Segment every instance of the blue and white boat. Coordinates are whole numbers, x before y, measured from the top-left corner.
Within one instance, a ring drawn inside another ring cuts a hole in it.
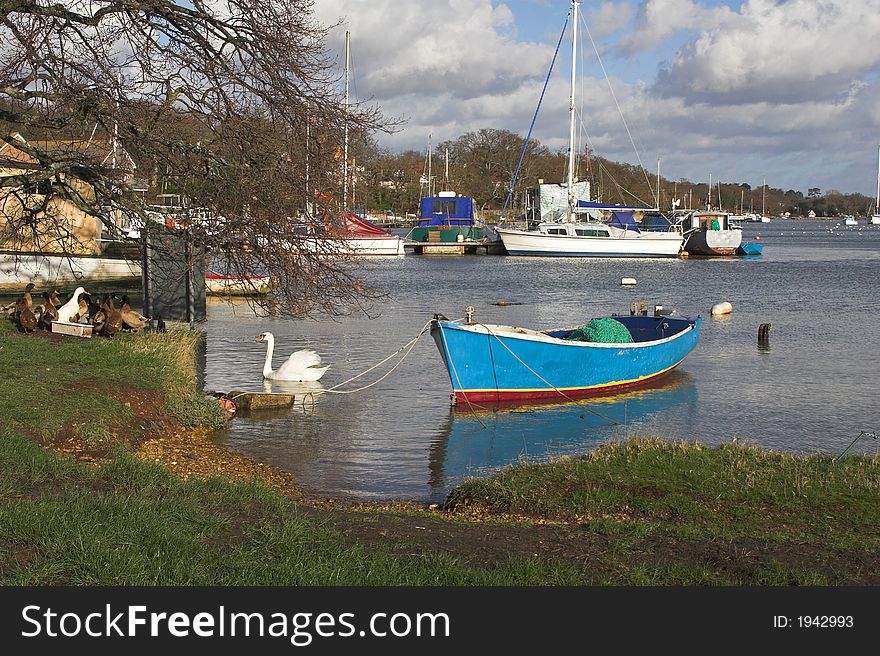
[[[698,342],[701,318],[635,315],[607,317],[620,323],[632,341],[604,342],[573,341],[576,328],[540,331],[511,326],[488,324],[474,321],[469,307],[469,320],[453,322],[438,314],[431,323],[431,332],[446,366],[453,388],[453,402],[478,403],[546,399],[562,400],[605,393],[642,384],[671,371],[692,351]]]
[[[763,250],[763,245],[755,241],[743,241],[738,247],[735,254],[742,256],[754,256],[761,255]]]

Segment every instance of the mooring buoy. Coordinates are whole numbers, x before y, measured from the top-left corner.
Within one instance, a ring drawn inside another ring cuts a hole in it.
[[[711,315],[715,316],[720,315],[724,315],[732,313],[732,305],[727,301],[714,304],[711,309]]]

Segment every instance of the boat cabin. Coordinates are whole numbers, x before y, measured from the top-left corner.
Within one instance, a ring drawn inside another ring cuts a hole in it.
[[[735,228],[730,223],[728,213],[720,210],[704,210],[691,213],[689,220],[690,224],[685,226],[686,228],[704,231],[713,230],[727,230]]]
[[[413,241],[420,242],[436,241],[441,242],[453,242],[477,240],[482,237],[482,228],[476,226],[474,214],[474,202],[472,198],[449,191],[442,191],[438,195],[421,198],[418,225],[411,230],[410,237]]]

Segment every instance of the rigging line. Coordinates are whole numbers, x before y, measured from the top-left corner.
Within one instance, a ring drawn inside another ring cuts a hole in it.
[[[405,344],[392,354],[360,373],[326,390],[322,390],[325,392],[333,392],[338,388],[351,382],[357,379],[375,369],[394,357],[408,347],[412,347],[421,337],[432,322],[428,321],[419,332],[416,337]],[[347,392],[338,392],[342,394]]]
[[[545,80],[527,136],[524,142],[519,161],[512,180],[499,217],[503,223],[504,213],[510,200],[524,157],[543,100],[561,44],[570,16],[570,11],[564,24]]]
[[[440,330],[446,356],[457,382],[459,387],[462,391],[462,395],[473,413],[475,418],[484,430],[487,426],[476,415],[474,407],[475,405],[483,410],[487,410],[483,405],[473,404],[467,396],[462,385],[453,361],[451,355],[446,339],[444,330],[442,324],[438,320],[438,325]]]
[[[586,20],[581,21],[593,47],[598,61],[609,88],[612,98],[619,113],[632,146],[647,183],[649,190],[653,193],[653,188],[647,174],[647,170],[642,162],[631,132],[624,116],[601,57],[595,42],[586,24]]]
[[[487,331],[491,335],[521,364],[545,384],[565,398],[585,408],[586,410],[615,425],[621,425],[619,422],[591,408],[580,401],[566,394],[560,389],[549,382],[530,367],[513,352],[487,325],[480,323]]]

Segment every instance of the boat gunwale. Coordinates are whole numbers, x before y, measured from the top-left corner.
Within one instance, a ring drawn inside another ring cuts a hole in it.
[[[443,328],[493,336],[555,345],[578,347],[620,348],[643,348],[670,342],[696,329],[702,318],[673,317],[676,319],[689,322],[688,326],[672,335],[661,339],[638,342],[606,343],[600,342],[586,342],[553,337],[543,332],[514,326],[478,323],[464,324],[449,320],[432,319],[431,332]],[[555,328],[549,330],[574,330],[576,328]],[[531,331],[526,333],[516,331],[518,330]]]

